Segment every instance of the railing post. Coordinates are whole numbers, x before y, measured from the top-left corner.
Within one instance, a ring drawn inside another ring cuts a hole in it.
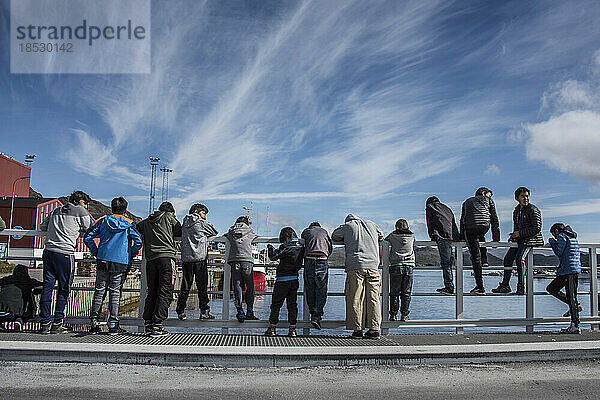
[[[306,287],[304,285],[303,288],[303,305],[302,320],[305,322],[309,320],[310,318],[310,312],[307,301],[306,291]],[[310,327],[306,327],[304,328],[303,329],[303,335],[310,335]],[[304,272],[302,273],[305,273],[305,269]]]
[[[526,271],[527,280],[526,285],[526,319],[530,320],[534,318],[534,300],[533,269],[534,251],[533,249],[527,254]],[[534,325],[529,323],[526,327],[526,332],[530,333],[534,333]]]
[[[225,242],[226,249],[225,250],[225,262],[223,265],[223,275],[222,316],[222,320],[224,325],[228,323],[229,317],[229,304],[231,293],[231,267],[228,263],[229,254],[230,248],[229,242],[227,239]],[[229,330],[225,325],[221,329],[222,334],[227,334]]]
[[[591,246],[589,250],[590,281],[590,313],[592,317],[598,316],[598,284],[597,269],[598,271],[597,260],[596,247]],[[591,324],[591,330],[598,330],[600,327],[598,324]]]
[[[382,273],[382,299],[381,303],[382,311],[382,321],[387,322],[389,321],[389,257],[390,245],[387,241],[383,241],[381,247]],[[388,328],[382,328],[381,331],[382,334],[388,334],[389,330]]]
[[[458,243],[455,247],[456,282],[455,295],[455,317],[458,321],[464,318],[464,312],[463,295],[464,291],[463,284],[463,248],[462,243]],[[464,331],[462,327],[456,327],[456,334],[462,334]]]
[[[140,268],[140,292],[139,297],[138,318],[143,320],[143,314],[145,305],[145,301],[147,296],[146,261],[145,250],[144,246],[142,253],[142,260]],[[144,332],[145,324],[140,325],[142,326],[138,326],[138,332],[140,333]]]

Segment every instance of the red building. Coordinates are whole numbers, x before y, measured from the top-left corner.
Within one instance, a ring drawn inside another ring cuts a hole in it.
[[[28,197],[30,184],[31,168],[12,159],[4,155],[0,154],[0,197],[12,197],[13,185],[18,178],[22,177],[26,177],[26,179],[22,179],[16,182],[15,187],[15,197]]]

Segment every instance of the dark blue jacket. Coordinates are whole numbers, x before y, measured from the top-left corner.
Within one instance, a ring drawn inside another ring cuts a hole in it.
[[[272,246],[268,244],[268,255],[270,260],[274,261],[279,260],[279,264],[276,271],[276,277],[279,278],[285,276],[298,276],[298,271],[301,269],[304,255],[304,245],[303,240],[299,240],[298,238],[294,238],[280,245],[278,249],[276,249]]]
[[[133,226],[133,221],[121,215],[110,215],[104,217],[96,223],[84,237],[84,241],[91,252],[97,259],[127,265],[131,263],[131,259],[136,255],[142,246],[142,241],[140,236],[135,230]],[[100,238],[99,246],[94,242],[94,238]]]
[[[577,234],[568,226],[558,235],[557,239],[550,238],[550,244],[555,254],[561,260],[557,271],[557,276],[580,273],[581,271],[579,244],[577,238]]]

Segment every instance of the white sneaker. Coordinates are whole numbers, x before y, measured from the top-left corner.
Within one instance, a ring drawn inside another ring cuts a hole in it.
[[[178,315],[178,319],[184,321],[188,318],[187,317],[185,313],[181,313],[179,314]]]

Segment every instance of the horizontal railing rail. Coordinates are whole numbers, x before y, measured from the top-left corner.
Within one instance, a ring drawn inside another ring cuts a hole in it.
[[[477,319],[464,319],[464,297],[477,296],[464,291],[463,272],[472,268],[463,264],[463,250],[467,247],[465,242],[453,242],[455,279],[455,319],[434,319],[412,320],[405,322],[389,321],[389,243],[383,242],[380,248],[381,262],[380,266],[382,283],[381,300],[383,321],[382,330],[384,334],[391,328],[455,328],[457,333],[462,333],[464,328],[489,327],[525,326],[527,332],[533,332],[535,325],[549,325],[568,322],[569,318],[559,317],[534,318],[534,296],[549,295],[545,292],[533,291],[533,269],[545,269],[549,266],[533,267],[533,252],[529,252],[526,264],[526,271],[525,318]],[[268,326],[268,321],[246,321],[243,325],[229,316],[231,290],[220,291],[210,290],[209,294],[222,296],[222,319],[210,320],[196,320],[180,321],[176,319],[170,319],[164,322],[167,326],[221,328],[222,333],[228,333],[231,328],[263,328]],[[592,329],[599,329],[600,321],[598,314],[598,279],[597,250],[600,244],[590,243],[582,243],[579,248],[588,249],[589,259],[590,287],[589,292],[578,292],[578,295],[590,295],[589,316],[581,315],[581,323],[590,324]],[[137,326],[143,330],[142,312],[147,290],[145,275],[145,259],[142,258],[138,318],[121,318],[123,323]],[[27,236],[44,236],[45,232],[33,230],[6,230],[0,232],[0,236],[14,235]],[[310,334],[310,325],[308,307],[304,299],[302,320],[298,321],[298,327],[303,329],[304,334]],[[338,320],[323,320],[322,327],[326,329],[345,329],[345,322]],[[502,242],[484,242],[480,246],[494,248],[516,247],[516,243]],[[231,288],[231,273],[226,262],[223,266],[223,288]],[[229,247],[226,237],[210,237],[210,241],[225,244],[225,261],[228,257]],[[71,316],[66,321],[70,323],[88,323],[90,318],[79,316]],[[255,242],[264,244],[268,243],[277,244],[279,238],[259,237]],[[416,241],[415,247],[437,247],[436,241]],[[448,296],[440,293],[426,293],[414,292],[411,296]],[[32,257],[14,257],[7,254],[5,258],[9,260],[26,259],[40,259]],[[73,291],[94,291],[93,287],[74,287]],[[439,267],[421,266],[416,270],[439,270]],[[327,296],[344,297],[344,292],[329,292]],[[488,293],[485,297],[510,296],[514,294],[502,294]],[[506,269],[502,266],[494,266],[485,269],[500,271]],[[273,291],[262,291],[255,294],[269,296]],[[138,289],[124,289],[124,292],[136,292]],[[343,269],[343,266],[330,266],[331,269]],[[548,245],[534,249],[547,249]],[[304,292],[298,292],[300,296],[304,297]],[[334,243],[338,246],[343,243]]]

